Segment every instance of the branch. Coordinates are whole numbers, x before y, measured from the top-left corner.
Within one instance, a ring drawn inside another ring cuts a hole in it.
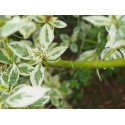
[[[45,62],[43,62],[44,65],[57,67],[72,68],[90,68],[88,69],[97,68],[106,68],[121,67],[125,67],[125,60],[121,58],[120,59],[108,60],[102,60],[88,61],[75,61],[61,60],[55,63]]]

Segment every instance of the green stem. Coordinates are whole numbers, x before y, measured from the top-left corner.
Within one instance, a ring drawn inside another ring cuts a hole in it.
[[[83,41],[91,43],[96,45],[99,44],[95,41],[88,39],[84,39],[86,38],[79,37],[79,39],[83,40]]]
[[[110,60],[102,60],[88,61],[75,61],[61,60],[55,63],[45,62],[44,60],[43,64],[45,65],[57,67],[72,68],[91,68],[89,69],[95,68],[99,68],[97,69],[102,68],[106,68],[121,67],[125,67],[125,60],[122,58],[118,59]]]
[[[80,15],[77,19],[77,26],[80,27]]]

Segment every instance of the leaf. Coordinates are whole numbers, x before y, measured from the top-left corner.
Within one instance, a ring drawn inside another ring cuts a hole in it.
[[[0,49],[0,61],[1,63],[10,64],[11,62],[11,60],[8,53],[5,49]]]
[[[102,52],[101,55],[101,59],[105,59],[104,58],[106,59],[104,60],[110,60],[115,59],[122,58],[122,57],[121,53],[117,50],[115,50],[112,54],[113,49],[109,48],[105,48]],[[108,54],[110,55],[106,58],[105,57],[107,56],[105,55],[109,55]]]
[[[116,51],[116,49],[106,48],[104,49],[103,50],[101,54],[101,58],[102,60],[106,59],[107,60],[110,55],[115,51]]]
[[[47,60],[48,63],[55,63],[60,61],[62,59],[60,57],[55,60]]]
[[[54,32],[52,28],[51,28],[49,24],[44,24],[41,29],[39,37],[39,41],[41,45],[41,48],[43,48],[47,49],[51,42],[53,41],[54,37]]]
[[[120,51],[122,53],[124,60],[125,58],[125,48],[121,48]]]
[[[113,23],[110,27],[106,27],[106,31],[107,30],[109,35],[109,39],[108,42],[107,42],[105,47],[112,47],[114,43],[117,31],[117,30],[114,24]]]
[[[29,54],[29,52],[31,49],[28,45],[20,42],[11,42],[13,43],[8,43],[8,47],[11,49],[14,54],[21,58],[25,60],[30,60],[31,58]]]
[[[72,43],[71,45],[70,43],[70,48],[73,53],[77,53],[78,51],[78,47],[76,43]]]
[[[71,42],[76,42],[78,38],[79,32],[80,34],[80,28],[79,27],[75,27],[73,31],[73,34],[71,36]]]
[[[96,49],[92,50],[90,50],[83,52],[80,56],[78,60],[83,61],[83,60],[90,61],[94,60],[96,57]]]
[[[34,23],[32,22],[28,22],[24,19],[21,19],[21,18],[17,16],[15,17],[11,20],[6,23],[1,29],[0,35],[1,37],[5,37],[9,36],[18,31],[22,34],[25,39],[27,38],[35,31],[36,27]]]
[[[62,99],[63,97],[63,96],[59,88],[53,88],[51,91],[51,96],[55,96],[59,99]]]
[[[46,70],[44,77],[44,83],[48,86],[54,88],[60,88],[61,87],[60,78],[59,80],[59,75],[55,75],[53,76],[48,72]]]
[[[51,86],[53,82],[52,77],[49,72],[45,71],[44,78],[44,82],[47,86]]]
[[[37,64],[39,65],[36,65],[34,70],[32,72],[30,76],[30,80],[33,86],[41,86],[42,82],[43,82],[44,74],[44,68],[41,64]]]
[[[122,57],[121,53],[117,50],[111,55],[112,57],[112,59],[117,59],[122,58]]]
[[[68,47],[62,46],[58,46],[60,47],[56,47],[52,49],[48,55],[47,59],[50,60],[55,60],[59,57],[65,52]]]
[[[6,71],[4,71],[1,76],[1,84],[4,85],[8,84],[9,75],[8,74]]]
[[[78,26],[76,27],[75,27],[73,31],[73,35],[79,36],[78,35],[80,31],[80,27]]]
[[[63,97],[60,91],[58,90],[60,89],[52,89],[51,92],[51,103],[55,106],[59,108],[60,106],[60,99],[64,98]]]
[[[124,25],[125,25],[125,16],[123,15],[118,15],[116,16],[119,24],[119,26]]]
[[[28,64],[33,65],[35,65],[41,62],[41,61],[36,60],[32,59],[32,60],[28,62]]]
[[[5,100],[5,104],[6,104],[11,107],[20,108],[28,106],[38,101],[39,99],[44,97],[47,92],[49,92],[49,89],[44,87],[37,87],[39,86],[35,87],[28,86],[24,86],[22,87],[14,93],[11,95]]]
[[[63,28],[67,26],[67,24],[62,21],[58,20],[57,20],[53,22],[50,22],[50,24],[54,27],[59,28]]]
[[[118,40],[120,41],[115,41],[114,44],[109,48],[117,48],[115,47],[119,48],[125,46],[125,40]]]
[[[70,37],[66,34],[61,34],[60,37],[62,41],[61,45],[64,46],[69,46],[70,44]]]
[[[52,96],[51,99],[51,103],[58,108],[60,108],[60,103],[58,98],[56,97],[58,96]]]
[[[51,53],[49,52],[58,45],[56,44],[58,43],[54,42],[50,44],[52,45],[48,47],[47,52],[47,53]]]
[[[3,84],[5,84],[12,85],[16,83],[17,83],[17,82],[19,78],[19,72],[17,66],[13,63],[14,64],[7,68],[7,69],[1,76],[2,85]]]
[[[9,90],[9,87],[6,85],[0,85],[0,91],[4,92]]]
[[[18,68],[21,75],[25,76],[29,76],[34,69],[35,68],[31,65],[26,63],[22,63],[18,65]]]
[[[20,42],[27,45],[28,46],[33,47],[33,42],[29,40],[21,40]]]
[[[91,23],[96,26],[103,26],[108,25],[112,22],[111,21],[108,17],[102,16],[86,16],[84,17],[83,18],[83,19]]]
[[[21,28],[19,31],[23,36],[26,40],[34,31],[35,31],[36,27],[34,23],[32,22],[26,22]]]
[[[6,22],[5,25],[2,26],[0,30],[0,37],[4,37],[4,38],[9,36],[16,32],[21,28],[23,24],[21,18],[17,16],[15,17],[11,20]]]
[[[71,94],[72,92],[72,90],[70,88],[71,83],[67,83],[68,84],[62,84],[60,88],[61,94],[62,92],[63,98],[65,95],[65,97]],[[65,83],[67,82],[63,82]]]
[[[2,93],[0,96],[0,102],[3,102],[9,95],[6,93]]]
[[[63,42],[69,43],[70,41],[70,37],[66,34],[61,34],[60,37]]]
[[[11,69],[9,70],[8,75],[9,73],[8,83],[9,85],[13,85],[13,84],[17,83],[17,82],[19,78],[19,72],[17,66],[14,64],[13,64]]]
[[[33,104],[33,106],[38,107],[45,105],[50,99],[50,96],[45,96],[43,97]]]
[[[11,66],[7,68],[7,70],[3,72],[0,79],[2,86],[6,86],[4,87],[11,85],[9,86],[16,84],[19,78],[19,72],[17,66],[14,64],[12,65]]]
[[[2,25],[6,22],[11,19],[11,17],[6,15],[0,15],[0,27]]]
[[[33,18],[36,22],[41,23],[45,23],[46,19],[46,16],[42,15],[38,16],[33,16]]]
[[[121,37],[117,31],[117,30],[114,24],[111,25],[111,26],[107,28],[106,26],[109,36],[109,39],[105,46],[106,47],[108,47],[112,49],[118,47],[116,48],[121,47],[125,46],[125,40],[121,39]]]
[[[120,26],[119,31],[120,35],[123,37],[125,37],[125,26]]]

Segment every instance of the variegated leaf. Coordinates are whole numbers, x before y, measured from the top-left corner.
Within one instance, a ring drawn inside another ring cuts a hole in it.
[[[35,68],[31,65],[26,63],[22,63],[18,65],[18,68],[21,75],[25,76],[29,76],[30,74],[34,69]]]
[[[55,60],[59,57],[65,52],[68,47],[62,46],[58,46],[60,47],[56,47],[51,50],[49,54],[48,52],[48,56],[47,59],[50,60]]]
[[[42,82],[43,82],[44,74],[44,68],[41,64],[37,64],[39,65],[36,65],[34,70],[32,72],[30,76],[30,80],[33,86],[41,86]]]
[[[111,22],[110,18],[103,16],[87,16],[83,17],[83,19],[91,23],[96,26],[102,26],[109,25]]]
[[[118,50],[112,51],[114,50],[110,48],[106,48],[102,51],[101,55],[101,59],[110,60],[115,59],[122,58],[122,55]],[[113,51],[113,54],[112,52]],[[109,56],[108,57],[108,55],[109,55]]]
[[[11,62],[11,60],[8,53],[5,49],[0,49],[0,61],[1,63],[10,64]]]
[[[77,53],[78,51],[78,47],[76,43],[71,43],[70,46],[70,48],[73,53]]]
[[[6,22],[6,24],[1,27],[0,32],[0,37],[7,37],[16,32],[20,29],[23,24],[21,18],[17,16],[15,17],[11,20]]]
[[[38,107],[45,105],[50,99],[50,96],[45,96],[33,104],[33,106]]]
[[[54,37],[54,32],[52,28],[51,28],[49,24],[44,24],[44,26],[42,26],[39,37],[39,41],[41,45],[41,48],[47,49],[51,42],[53,41]]]
[[[9,90],[9,87],[6,85],[0,85],[0,91],[5,92]]]
[[[68,43],[70,41],[70,37],[66,34],[61,34],[60,37],[63,42],[67,41]]]
[[[80,56],[78,60],[83,61],[83,60],[90,61],[94,60],[96,57],[96,49],[92,50],[90,50],[83,52]]]
[[[6,76],[3,76],[4,73],[0,76],[0,91],[6,92],[5,91],[8,91],[9,90],[9,85],[7,85],[6,80],[8,80],[8,79],[6,79],[7,77],[6,77],[7,75]],[[2,77],[4,77],[2,78]],[[3,79],[4,78],[4,80]],[[5,80],[5,81],[4,80]]]
[[[125,35],[125,26],[123,25],[124,26],[120,26],[118,30],[120,34],[124,39]]]
[[[11,16],[7,15],[0,15],[0,26],[1,26],[11,19]]]
[[[120,41],[116,41],[112,44],[113,45],[109,47],[111,48],[116,48],[121,47],[125,47],[125,40],[118,40]]]
[[[9,75],[8,74],[6,71],[4,71],[1,76],[1,81],[2,85],[8,84]]]
[[[34,87],[28,86],[24,86],[22,87],[14,93],[8,97],[5,101],[6,104],[11,107],[20,108],[28,106],[36,102],[41,98],[42,98],[47,94],[45,93],[49,92],[49,89],[44,87],[37,87],[39,86]]]
[[[36,16],[33,16],[33,18],[36,22],[41,23],[45,23],[46,19],[46,16],[42,15],[38,16],[40,15]]]
[[[35,31],[36,27],[34,23],[32,22],[26,22],[21,28],[19,31],[23,36],[26,40],[34,31]]]
[[[11,66],[7,68],[7,70],[2,73],[1,77],[1,81],[2,85],[10,85],[10,86],[17,83],[17,82],[19,78],[19,72],[17,67],[13,62],[13,66],[12,64]]]
[[[67,26],[67,24],[62,21],[58,20],[57,20],[53,22],[50,22],[50,24],[54,27],[59,28],[63,28]]]
[[[29,54],[31,49],[28,45],[20,42],[11,42],[13,43],[9,43],[8,46],[12,51],[14,54],[21,58],[26,60],[30,60],[31,58]]]
[[[106,27],[106,31],[107,30],[109,35],[109,39],[106,44],[105,47],[112,47],[114,44],[117,32],[117,30],[114,24],[113,23],[110,27]]]
[[[122,49],[119,49],[122,54],[124,59],[125,59],[125,48],[120,48]]]
[[[122,54],[117,50],[111,55],[112,57],[112,59],[117,59],[122,58]]]
[[[10,86],[17,83],[17,82],[19,78],[19,72],[17,67],[14,63],[8,72],[9,78],[8,79],[8,83]]]

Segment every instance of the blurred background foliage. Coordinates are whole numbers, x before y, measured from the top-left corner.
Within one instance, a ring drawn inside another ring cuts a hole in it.
[[[125,106],[125,76],[124,78],[125,69],[123,68],[101,69],[99,71],[101,79],[100,80],[96,69],[75,69],[73,68],[71,69],[47,67],[49,72],[46,72],[44,83],[48,85],[48,86],[52,88],[51,97],[51,101],[43,108],[124,108]],[[91,60],[100,59],[100,55],[105,46],[105,45],[107,41],[107,34],[108,34],[104,26],[98,27],[91,24],[84,20],[83,19],[84,16],[76,16],[78,15],[72,16],[67,15],[63,16],[58,16],[60,20],[61,20],[67,23],[67,27],[63,29],[59,30],[60,29],[55,29],[55,44],[64,45],[69,47],[67,51],[63,54],[62,59],[71,60]]]

